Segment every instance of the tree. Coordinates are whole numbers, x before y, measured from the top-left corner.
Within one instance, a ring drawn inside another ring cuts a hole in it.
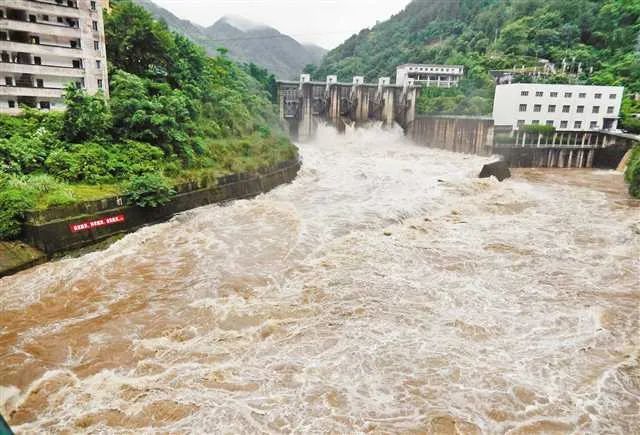
[[[67,107],[63,117],[63,131],[64,139],[70,142],[75,143],[94,140],[97,141],[105,141],[109,133],[111,126],[111,114],[107,103],[104,96],[101,92],[93,96],[87,94],[84,90],[77,88],[74,84],[70,83],[65,89],[64,100]]]

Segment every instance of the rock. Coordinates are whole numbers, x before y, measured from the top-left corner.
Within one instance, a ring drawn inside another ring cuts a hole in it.
[[[636,223],[631,226],[632,231],[636,234],[640,235],[640,223]]]
[[[511,177],[511,173],[507,162],[503,161],[498,161],[484,166],[478,178],[489,178],[492,176],[496,177],[500,182]]]
[[[389,231],[385,231],[384,234],[386,236],[390,236],[393,234]]]

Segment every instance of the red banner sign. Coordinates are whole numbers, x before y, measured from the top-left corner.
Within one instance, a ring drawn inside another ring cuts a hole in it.
[[[125,214],[115,216],[107,217],[91,221],[84,222],[75,224],[72,224],[69,226],[72,233],[76,233],[84,231],[88,231],[93,229],[112,225],[125,222]]]

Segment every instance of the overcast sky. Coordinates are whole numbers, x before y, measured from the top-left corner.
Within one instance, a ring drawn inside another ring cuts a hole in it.
[[[378,20],[383,21],[404,8],[411,0],[152,0],[157,4],[169,10],[177,16],[207,27],[225,15],[236,15],[274,27],[283,33],[287,34],[302,42],[311,42],[329,49],[334,48],[350,36],[364,28],[374,26]]]

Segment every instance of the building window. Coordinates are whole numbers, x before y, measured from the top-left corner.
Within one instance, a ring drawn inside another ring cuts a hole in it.
[[[536,93],[536,97],[543,97],[544,93],[541,91],[537,91]]]
[[[12,77],[5,77],[5,85],[8,86],[13,86],[13,81]]]
[[[526,112],[527,110],[527,105],[525,104],[520,104],[519,107],[519,111],[522,112]]]
[[[551,113],[555,113],[556,111],[556,105],[549,105],[548,108],[548,112]]]
[[[558,92],[551,92],[550,94],[550,98],[551,97],[555,98],[558,97]]]
[[[80,69],[82,66],[82,64],[80,60],[72,60],[72,64],[73,68],[78,69]]]
[[[572,93],[570,92],[565,92],[564,97],[567,98],[572,98]]]
[[[568,105],[563,105],[563,113],[569,113],[570,111],[570,106]]]
[[[90,4],[90,6],[91,10],[95,11],[96,9],[96,3],[95,1],[91,1]]]
[[[537,104],[535,105],[534,106],[534,112],[541,112],[542,106],[543,105]]]
[[[92,27],[94,31],[98,31],[98,23],[97,21],[93,21],[92,23]]]
[[[43,14],[42,19],[44,22],[48,22],[49,21],[49,17],[48,15],[44,15]]]
[[[100,45],[99,41],[94,41],[94,50],[100,50]]]
[[[518,120],[517,123],[517,127],[523,127],[521,126],[525,125],[525,120]]]
[[[44,83],[43,79],[37,79],[36,82],[38,88],[44,88]]]
[[[97,82],[98,89],[103,89],[103,81],[102,79],[98,79]]]
[[[40,109],[50,110],[50,102],[46,101],[41,101],[39,105],[40,105]]]
[[[595,99],[600,99],[602,98],[602,94],[601,93],[597,93],[594,95]]]
[[[560,126],[561,129],[565,129],[568,128],[568,121],[564,120],[566,121],[561,121]]]
[[[528,96],[529,94],[529,92],[527,91],[521,91],[521,96]]]
[[[35,23],[37,22],[37,18],[36,15],[29,15],[29,20],[31,23]]]
[[[540,121],[538,120],[533,120],[532,123],[532,125],[539,125],[540,123]]]
[[[607,113],[609,114],[613,114],[614,112],[614,108],[613,106],[609,106],[608,108],[607,106]]]
[[[7,32],[0,32],[0,40],[8,40],[8,36]]]
[[[597,121],[594,121],[590,122],[590,129],[596,129],[597,127]]]
[[[63,17],[57,17],[57,22],[62,24],[64,22]]]
[[[577,111],[575,112],[580,113],[584,113],[584,106],[577,106]]]
[[[600,107],[598,106],[593,106],[592,111],[593,114],[599,114],[600,112]]]
[[[0,9],[0,18],[4,18],[4,11]]]
[[[616,94],[610,94],[609,97],[611,99],[616,99],[617,95],[616,97]]]
[[[14,100],[9,100],[8,103],[9,108],[15,108],[16,104]]]
[[[101,69],[101,60],[96,60],[96,67],[97,69]]]
[[[575,121],[574,125],[574,129],[580,129],[582,126],[582,121]]]
[[[546,123],[547,126],[554,126],[554,121],[552,120],[547,120]]]
[[[586,98],[586,93],[579,93],[579,98],[583,99]]]
[[[41,57],[37,56],[34,56],[33,61],[35,65],[41,65],[42,63]]]

